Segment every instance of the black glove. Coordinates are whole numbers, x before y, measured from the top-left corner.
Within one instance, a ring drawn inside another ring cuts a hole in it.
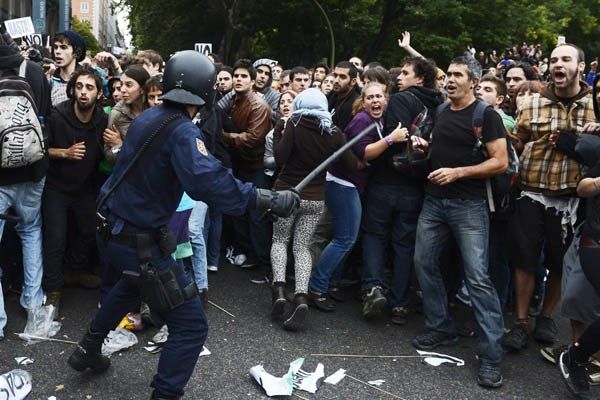
[[[256,201],[255,205],[257,209],[272,213],[272,215],[285,218],[290,216],[300,205],[300,198],[298,194],[292,190],[276,191],[265,189],[256,189]]]

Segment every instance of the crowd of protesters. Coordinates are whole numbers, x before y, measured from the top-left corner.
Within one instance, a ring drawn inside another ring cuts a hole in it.
[[[214,107],[193,119],[204,135],[203,146],[239,179],[264,189],[290,190],[346,142],[361,135],[352,146],[300,191],[300,206],[290,217],[272,221],[254,209],[239,218],[222,214],[184,195],[168,226],[178,238],[174,256],[193,278],[202,299],[207,300],[210,273],[222,273],[226,262],[249,271],[249,282],[272,286],[272,317],[286,330],[301,330],[311,307],[322,312],[335,312],[337,302],[349,301],[358,286],[364,319],[389,318],[397,325],[409,324],[416,309],[424,314],[426,330],[411,341],[417,349],[428,350],[458,342],[458,335],[477,336],[478,384],[495,389],[503,384],[501,365],[505,352],[525,349],[531,338],[546,345],[540,355],[556,365],[576,398],[586,398],[590,384],[600,384],[600,164],[600,79],[596,75],[597,60],[586,65],[583,51],[573,44],[560,44],[545,55],[540,46],[524,43],[499,53],[468,49],[444,70],[412,48],[408,31],[398,43],[409,54],[400,65],[387,69],[376,61],[364,65],[358,56],[331,66],[321,62],[305,66],[283,66],[273,59],[241,59],[227,67],[213,53],[209,56],[218,70]],[[81,36],[68,30],[52,38],[52,53],[42,58],[39,48],[21,52],[4,36],[0,45],[0,68],[4,74],[29,58],[26,78],[32,87],[48,150],[43,160],[19,169],[0,169],[0,212],[9,222],[0,221],[2,282],[4,289],[21,292],[21,304],[27,311],[49,303],[60,316],[62,288],[75,285],[100,290],[99,304],[121,276],[96,254],[95,217],[99,189],[112,171],[132,120],[161,102],[162,57],[151,49],[118,58],[107,52],[89,56]],[[162,327],[145,304],[123,316],[122,326],[137,330],[152,324]],[[460,327],[453,322],[450,305],[458,303],[471,308],[472,320]],[[572,327],[571,343],[559,344],[555,316],[567,317]],[[0,290],[0,340],[7,319]],[[11,214],[21,219],[10,223]]]

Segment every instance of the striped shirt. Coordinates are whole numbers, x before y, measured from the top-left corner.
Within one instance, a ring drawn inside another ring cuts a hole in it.
[[[579,181],[583,176],[583,166],[555,148],[549,140],[550,134],[558,130],[567,131],[575,131],[578,135],[582,135],[582,129],[586,123],[595,121],[591,88],[581,81],[582,90],[567,107],[557,98],[552,89],[552,83],[541,93],[534,94],[525,100],[518,111],[516,127],[516,135],[525,146],[520,158],[521,165],[520,180],[521,189],[542,193],[549,196],[574,195]]]

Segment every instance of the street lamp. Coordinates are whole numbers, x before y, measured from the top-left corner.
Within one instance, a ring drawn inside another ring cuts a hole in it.
[[[333,66],[335,65],[335,43],[333,31],[330,21],[326,13],[322,7],[317,0],[312,0],[315,4],[320,10],[326,21],[329,30],[331,45],[331,52],[330,65]]]

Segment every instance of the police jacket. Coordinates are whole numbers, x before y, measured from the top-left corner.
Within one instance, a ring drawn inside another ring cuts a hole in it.
[[[207,151],[203,134],[187,115],[184,109],[165,102],[142,113],[133,121],[129,129],[113,172],[101,189],[100,198],[103,198],[115,181],[120,177],[144,142],[171,115],[178,114],[182,117],[170,123],[150,144],[123,181],[110,196],[101,210],[105,217],[113,216],[137,228],[144,230],[153,230],[167,225],[178,205],[184,191],[193,199],[205,202],[225,214],[240,215],[255,202],[255,191],[253,185],[241,182],[234,178],[230,170],[225,168]]]
[[[48,144],[49,148],[59,148],[66,149],[79,142],[85,142],[85,156],[80,160],[73,160],[52,158],[50,162],[45,185],[53,189],[68,193],[76,193],[88,190],[96,190],[95,178],[98,171],[98,166],[103,157],[103,133],[107,125],[108,118],[100,106],[96,106],[90,122],[82,123],[76,116],[74,110],[74,100],[70,99],[59,104],[53,108],[48,122],[49,130]]]

